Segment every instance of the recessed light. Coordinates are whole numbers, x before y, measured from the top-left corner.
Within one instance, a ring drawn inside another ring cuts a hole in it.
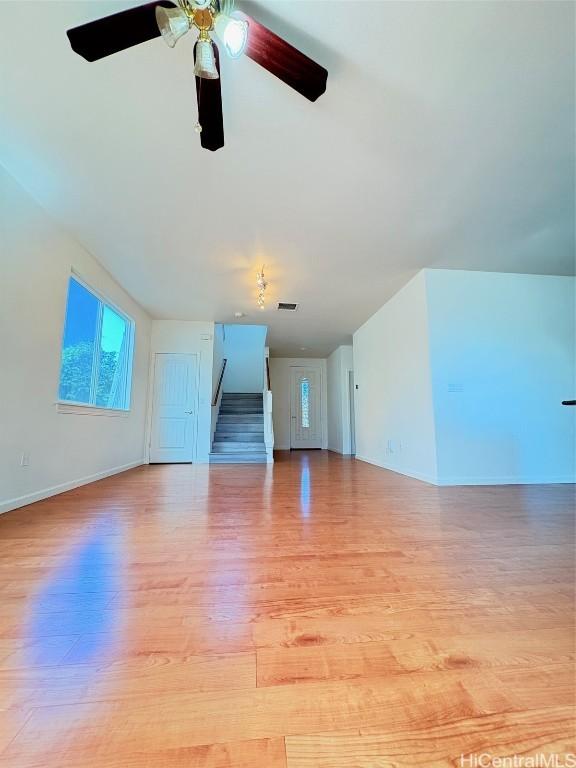
[[[307,347],[300,347],[301,352],[302,351],[306,351],[307,349]]]

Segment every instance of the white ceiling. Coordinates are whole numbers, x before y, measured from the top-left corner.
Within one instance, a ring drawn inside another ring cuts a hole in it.
[[[248,59],[223,61],[222,78],[226,147],[214,154],[201,149],[193,128],[196,118],[191,35],[170,50],[158,39],[90,65],[70,50],[65,29],[138,3],[92,2],[0,2],[0,160],[101,262],[140,303],[157,317],[233,321],[235,310],[247,313],[245,322],[269,324],[269,343],[275,355],[325,355],[342,342],[417,270],[425,266],[562,274],[574,273],[574,4],[557,2],[269,2],[242,6],[329,69],[327,92],[313,105]],[[270,309],[257,312],[255,271],[265,262]],[[300,302],[297,314],[277,313],[272,306],[278,300]]]

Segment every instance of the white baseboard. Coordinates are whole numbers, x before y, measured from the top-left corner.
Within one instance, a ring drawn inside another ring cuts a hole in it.
[[[140,460],[116,467],[71,481],[63,483],[12,499],[0,501],[0,514],[22,507],[27,505],[76,488],[134,468],[147,463],[144,459]]]
[[[483,477],[466,476],[445,478],[439,478],[437,485],[442,486],[483,485],[514,485],[555,484],[572,484],[576,483],[576,477],[572,476],[556,476],[547,475],[543,476],[505,476]]]
[[[567,475],[553,476],[549,475],[541,476],[504,476],[482,477],[466,476],[443,478],[435,478],[411,471],[402,471],[397,468],[364,456],[356,455],[357,459],[394,472],[403,475],[437,486],[512,485],[557,484],[571,484],[576,483],[576,477]]]
[[[405,470],[400,470],[396,467],[391,466],[379,461],[357,454],[354,456],[358,460],[368,463],[404,476],[406,476],[433,485],[438,485],[436,478],[417,472]]]

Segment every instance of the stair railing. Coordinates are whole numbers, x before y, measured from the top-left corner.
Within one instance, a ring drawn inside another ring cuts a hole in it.
[[[217,405],[223,380],[224,374],[226,367],[227,363],[227,359],[225,357],[222,362],[222,365],[215,393],[213,397],[212,404],[213,407]]]
[[[212,400],[211,415],[211,424],[210,445],[212,446],[217,423],[222,392],[222,386],[224,374],[227,362],[227,359],[223,359],[220,373],[216,389]]]

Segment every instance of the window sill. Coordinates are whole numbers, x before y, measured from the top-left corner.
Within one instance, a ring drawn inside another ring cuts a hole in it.
[[[125,418],[129,416],[130,411],[125,410],[105,408],[87,405],[62,402],[55,402],[57,412],[63,414],[70,414],[94,416],[116,417]]]

